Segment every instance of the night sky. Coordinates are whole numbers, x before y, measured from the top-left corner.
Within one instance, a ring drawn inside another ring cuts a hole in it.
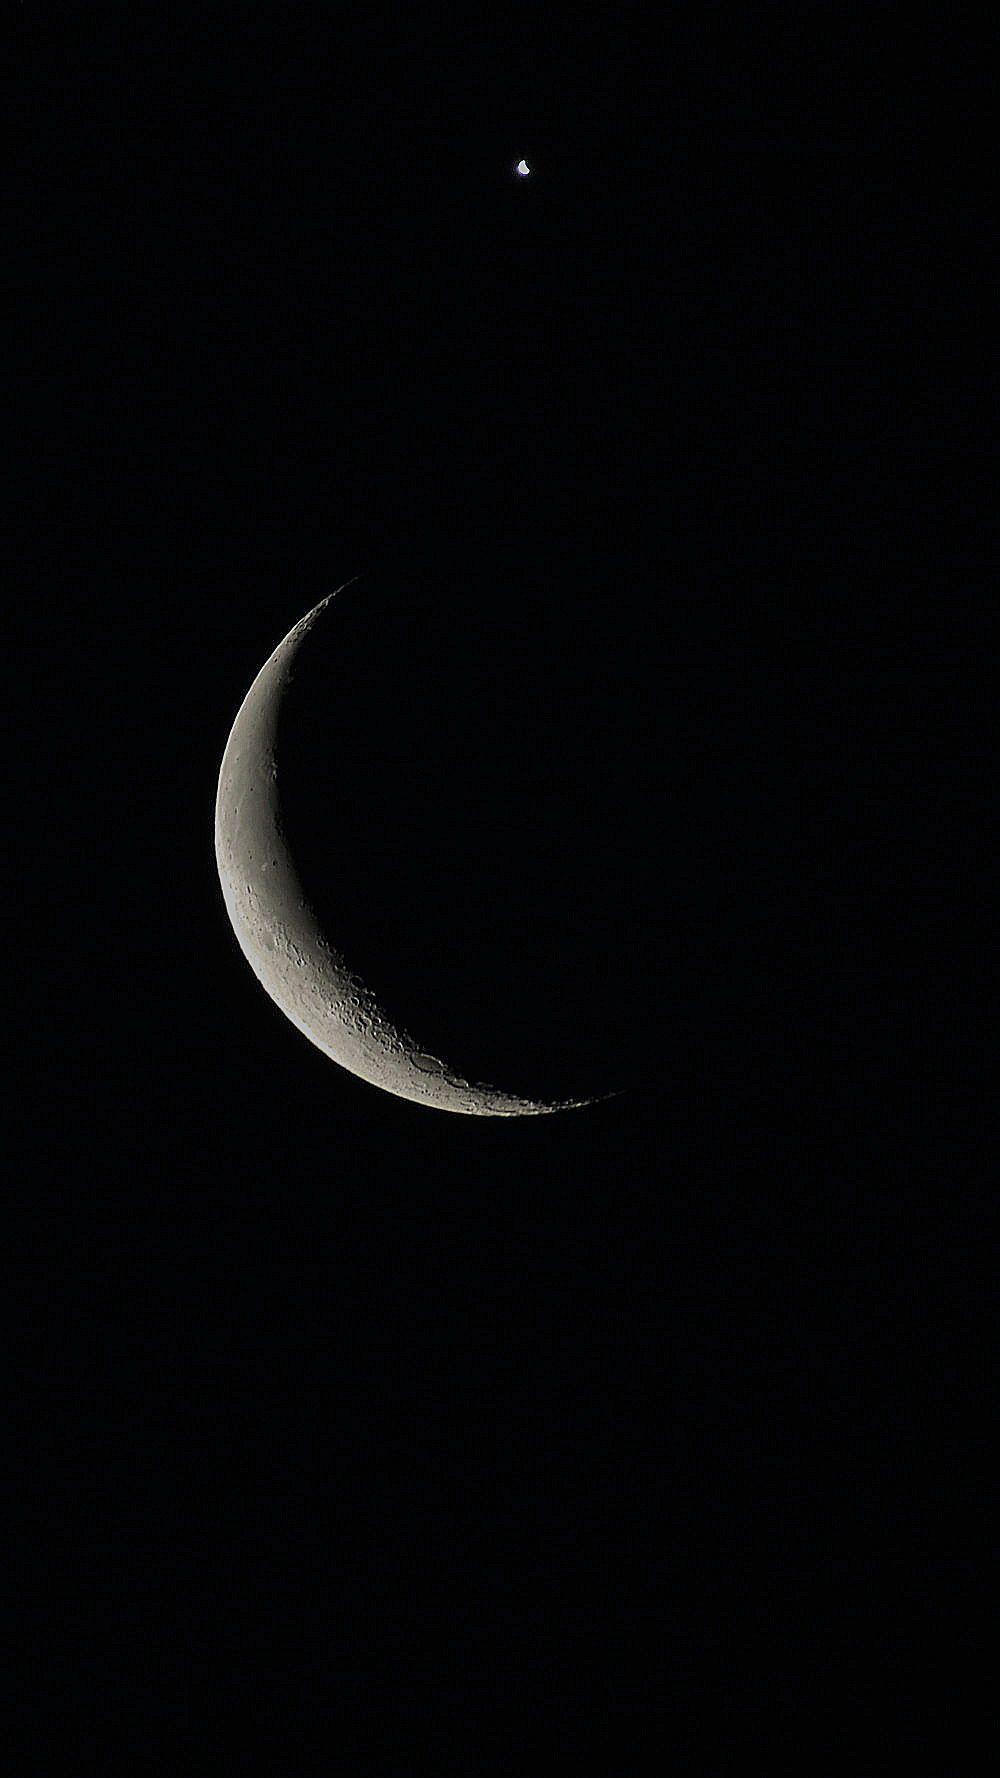
[[[10,672],[26,695],[9,743],[26,780],[14,842],[33,978],[18,1043],[38,1092],[10,1200],[25,1309],[27,1646],[54,1721],[83,1749],[128,1714],[222,1770],[238,1721],[282,1723],[289,1767],[313,1736],[365,1740],[390,1700],[436,1731],[471,1778],[510,1707],[608,1735],[612,1770],[631,1770],[637,1725],[666,1714],[681,1752],[707,1723],[765,1721],[760,1746],[782,1748],[795,1716],[845,1734],[843,1700],[919,1739],[932,1694],[916,1688],[914,1648],[954,1653],[981,1586],[986,1193],[985,993],[955,889],[983,907],[977,778],[964,766],[986,555],[976,70],[944,64],[965,101],[947,130],[933,42],[904,71],[897,37],[721,28],[689,8],[640,32],[518,13],[483,30],[395,14],[363,34],[329,10],[97,19],[84,8],[68,36],[29,4],[16,22],[21,69],[10,276],[19,304],[16,399],[32,487],[16,505]],[[631,1090],[579,1112],[510,1122],[430,1113],[340,1072],[293,1028],[255,982],[225,916],[212,850],[216,774],[235,711],[263,660],[306,609],[354,575],[350,662],[304,760],[327,758],[313,835],[366,954],[414,1005],[456,1006],[485,1058],[542,1067],[556,1042]],[[482,942],[438,970],[458,907]]]

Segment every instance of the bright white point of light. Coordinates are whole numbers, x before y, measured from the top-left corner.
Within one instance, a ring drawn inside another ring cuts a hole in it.
[[[527,177],[531,171],[525,159],[521,159],[517,164],[515,170],[520,177]]]

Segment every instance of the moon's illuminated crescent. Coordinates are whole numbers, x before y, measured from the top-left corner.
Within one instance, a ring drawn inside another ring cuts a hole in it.
[[[291,1022],[331,1059],[360,1078],[398,1096],[444,1110],[474,1115],[517,1116],[548,1113],[594,1102],[592,1097],[551,1102],[530,1100],[482,1083],[471,1083],[445,1061],[426,1052],[393,1019],[325,933],[306,896],[283,832],[278,751],[278,717],[296,656],[337,595],[331,593],[296,624],[259,671],[237,714],[222,760],[216,804],[215,833],[216,859],[226,907],[242,950],[265,989]]]

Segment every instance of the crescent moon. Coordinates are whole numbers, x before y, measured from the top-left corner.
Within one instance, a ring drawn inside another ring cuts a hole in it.
[[[257,674],[236,716],[221,763],[215,814],[215,846],[217,865],[226,908],[241,949],[264,988],[290,1021],[329,1058],[359,1078],[401,1098],[443,1110],[470,1115],[510,1117],[547,1114],[596,1102],[595,1097],[535,1101],[481,1082],[470,1082],[446,1061],[425,1051],[393,1018],[325,932],[308,899],[284,836],[281,808],[278,737],[281,706],[300,650],[337,595],[333,592],[297,622]]]

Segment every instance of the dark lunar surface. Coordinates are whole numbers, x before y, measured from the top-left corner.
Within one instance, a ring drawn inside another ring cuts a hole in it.
[[[620,580],[566,586],[549,564],[459,564],[440,551],[433,566],[381,568],[343,590],[299,657],[279,733],[282,809],[289,846],[323,926],[393,1014],[430,1051],[454,1060],[467,1076],[543,1097],[667,1081],[674,1076],[693,1031],[745,1017],[747,975],[724,911],[745,868],[736,827],[739,733],[732,706],[738,694],[731,638],[692,636],[685,612],[663,620],[653,666],[645,615]]]

